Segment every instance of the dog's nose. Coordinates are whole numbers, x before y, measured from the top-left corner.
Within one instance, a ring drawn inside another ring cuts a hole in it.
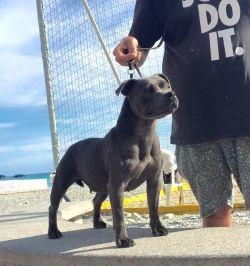
[[[167,93],[167,96],[172,99],[174,99],[176,96],[175,92],[171,91]]]

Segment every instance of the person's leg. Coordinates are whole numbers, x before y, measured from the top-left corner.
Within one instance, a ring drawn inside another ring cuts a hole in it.
[[[226,206],[217,210],[215,213],[204,218],[203,219],[203,224],[202,224],[204,228],[209,227],[231,227],[232,225],[232,209],[230,206]]]
[[[228,227],[232,225],[231,209],[233,204],[232,201],[232,188],[231,173],[224,156],[221,147],[216,143],[205,143],[203,144],[187,145],[181,146],[177,145],[176,150],[176,154],[178,170],[188,181],[197,200],[200,206],[200,212],[203,219],[203,227]]]
[[[240,190],[241,190],[241,183],[239,171],[238,157],[236,139],[225,139],[221,141],[219,141],[219,144],[223,152],[222,154],[225,159],[225,161],[237,184]],[[229,205],[219,209],[213,214],[207,217],[203,218],[203,227],[231,227],[232,225],[232,209]]]
[[[221,147],[225,156],[225,159],[231,171],[233,178],[236,182],[241,192],[242,192],[242,187],[240,175],[239,166],[239,160],[238,156],[240,155],[240,152],[238,152],[238,146],[240,147],[237,142],[239,141],[237,140],[241,140],[241,138],[237,139],[233,138],[230,138],[228,139],[223,140],[220,142],[221,146]]]
[[[250,211],[250,137],[243,137],[241,138],[237,138],[236,141],[237,156],[239,167],[239,177],[241,184],[242,193],[245,201],[245,204],[246,210]]]

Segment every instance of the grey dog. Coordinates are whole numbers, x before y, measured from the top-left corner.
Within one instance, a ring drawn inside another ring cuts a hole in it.
[[[120,92],[126,97],[123,104],[116,126],[111,129],[104,138],[91,138],[80,141],[70,146],[58,165],[51,193],[51,204],[49,208],[49,226],[48,235],[50,239],[60,238],[62,235],[57,226],[57,211],[59,206],[60,200],[65,193],[69,186],[75,182],[81,185],[84,183],[93,191],[97,192],[93,200],[94,209],[93,220],[94,229],[105,228],[106,224],[101,217],[100,209],[103,201],[109,196],[113,215],[113,227],[115,231],[116,243],[117,247],[130,247],[135,244],[133,240],[128,237],[124,223],[123,208],[123,197],[124,191],[130,191],[136,188],[146,181],[147,183],[147,196],[149,209],[150,225],[154,236],[160,236],[167,235],[168,231],[162,225],[159,219],[158,209],[162,170],[162,160],[159,142],[156,130],[156,121],[175,111],[178,106],[178,100],[174,92],[171,91],[167,78],[162,74],[156,74],[149,78],[131,79],[122,83],[116,92]]]

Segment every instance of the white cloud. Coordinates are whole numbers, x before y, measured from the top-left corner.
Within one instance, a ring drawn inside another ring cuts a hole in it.
[[[21,141],[23,142],[15,145],[0,145],[0,153],[21,153],[19,154],[26,153],[33,154],[48,153],[46,152],[51,153],[51,141],[49,137],[42,137],[38,139],[29,140]]]
[[[37,101],[41,102],[44,97],[44,91],[41,91],[41,85],[35,79],[40,77],[43,74],[42,69],[41,58],[34,56],[26,56],[21,54],[13,53],[9,52],[4,54],[0,52],[0,74],[1,72],[0,81],[0,104],[2,107],[9,106],[17,106],[34,105]]]
[[[5,5],[2,4],[0,12],[0,49],[6,48],[11,49],[15,48],[19,49],[33,38],[38,35],[37,25],[36,10],[35,1],[19,0],[20,1],[12,0],[8,0]]]
[[[15,123],[9,123],[11,122],[7,123],[0,123],[0,129],[12,128],[17,126],[19,124]]]
[[[31,1],[24,0],[18,1],[10,0],[4,5],[2,4],[0,11],[0,94],[0,107],[27,106],[37,106],[45,104],[45,92],[41,89],[44,85],[43,78],[43,72],[41,56],[39,55],[30,54],[28,47],[32,47],[33,45],[37,45],[39,31],[38,28],[35,1],[29,0]]]

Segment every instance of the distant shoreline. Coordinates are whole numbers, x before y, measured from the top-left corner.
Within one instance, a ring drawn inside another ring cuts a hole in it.
[[[4,191],[1,191],[1,186],[8,186],[8,185],[1,183],[3,182],[10,181],[10,184],[11,182],[13,187],[15,181],[30,180],[38,180],[38,179],[42,180],[46,180],[47,186],[48,189],[52,187],[52,183],[51,181],[50,174],[49,172],[45,172],[46,173],[28,174],[23,176],[17,177],[19,178],[11,177],[0,178],[0,191],[1,195]],[[38,188],[38,190],[43,188],[35,187],[32,190],[36,191]],[[21,191],[14,191],[14,193],[18,193]],[[10,192],[11,194],[11,191],[8,191],[8,193]]]
[[[21,178],[30,177],[34,176],[32,177],[41,176],[46,176],[50,175],[51,172],[44,172],[40,173],[32,173],[26,174],[20,173],[11,175],[1,174],[0,175],[0,181],[2,177],[3,180],[4,179],[8,179]],[[21,177],[18,177],[19,176]]]

